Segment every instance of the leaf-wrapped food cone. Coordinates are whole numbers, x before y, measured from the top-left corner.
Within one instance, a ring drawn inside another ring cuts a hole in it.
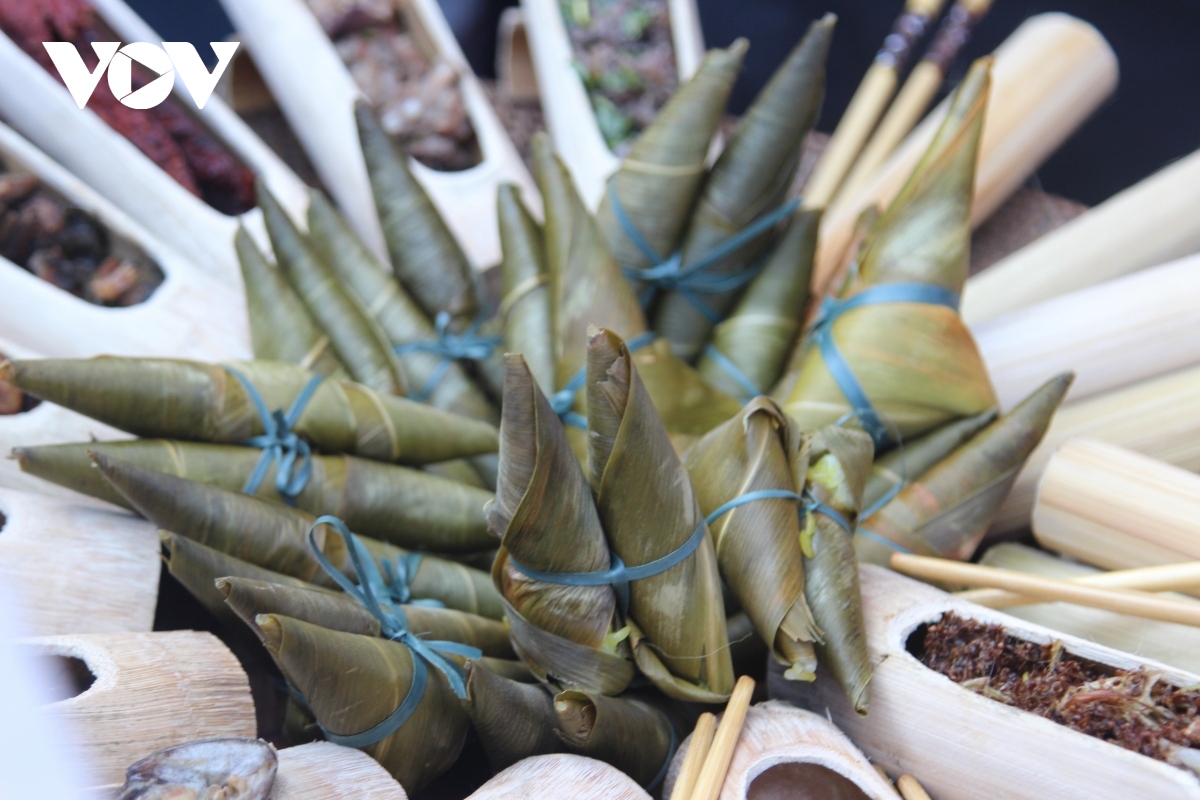
[[[362,304],[347,292],[329,265],[319,258],[283,208],[260,180],[258,186],[258,200],[280,270],[315,320],[329,337],[332,349],[349,374],[357,381],[381,393],[404,395],[407,389],[402,371],[384,335]]]
[[[617,262],[624,268],[645,269],[656,265],[635,243],[619,219],[613,205],[614,197],[649,246],[662,258],[668,258],[679,243],[706,173],[706,158],[712,138],[722,118],[730,91],[738,76],[749,43],[739,38],[727,48],[709,51],[694,76],[679,87],[651,124],[640,135],[609,182],[597,213],[597,221]]]
[[[658,574],[631,582],[629,612],[633,653],[639,668],[660,689],[676,699],[720,703],[732,691],[734,679],[728,644],[721,586],[714,549],[689,478],[675,451],[624,343],[610,331],[600,330],[589,339],[587,376],[589,473],[601,520],[613,552],[629,567],[637,567],[670,555],[700,535],[699,544],[683,561]]]
[[[858,569],[852,532],[873,458],[873,447],[870,438],[863,432],[827,426],[814,433],[810,442],[806,489],[811,497],[841,516],[851,529],[847,530],[827,513],[818,508],[808,512],[806,525],[811,525],[811,556],[804,560],[806,597],[823,637],[816,647],[820,665],[830,670],[859,714],[865,715],[868,709],[871,665],[868,657]]]
[[[521,683],[502,677],[469,662],[465,668],[468,695],[463,702],[468,716],[479,738],[493,770],[499,771],[525,758],[564,751],[566,746],[554,732],[559,728],[552,694],[540,684]]]
[[[972,67],[950,104],[950,111],[932,144],[899,195],[871,228],[858,259],[859,271],[811,336],[799,346],[805,350],[784,407],[808,431],[855,412],[864,425],[872,425],[878,443],[912,438],[954,419],[982,413],[998,404],[978,347],[956,311],[957,298],[967,275],[972,184],[989,83],[989,59],[980,59]],[[847,396],[856,380],[870,407]]]
[[[263,418],[252,393],[240,379],[245,378],[263,401],[268,412],[292,410],[314,375],[295,363],[256,361],[215,364],[189,360],[101,356],[89,359],[42,359],[0,363],[0,377],[26,392],[141,437],[238,444],[265,433]],[[290,429],[324,452],[345,453],[383,461],[420,465],[497,451],[496,429],[487,422],[465,418],[355,383],[325,379],[315,387]]]
[[[268,262],[244,228],[240,226],[234,238],[245,289],[252,348],[256,359],[296,363],[319,374],[345,378],[345,371],[332,349],[328,338],[291,287],[274,266]]]
[[[824,95],[825,65],[836,19],[831,13],[810,25],[806,34],[781,64],[742,117],[703,186],[681,246],[681,269],[686,270],[752,223],[779,208],[796,174],[805,136],[818,118]],[[668,291],[658,304],[652,327],[670,341],[676,354],[688,361],[695,361],[708,339],[715,322],[678,289]],[[701,271],[706,276],[732,276],[750,269],[772,240],[768,229],[725,256],[705,265]],[[704,292],[698,299],[723,319],[739,293],[737,287],[721,292]]]
[[[774,497],[749,501],[723,514],[710,525],[720,572],[763,641],[768,642],[777,661],[788,666],[787,678],[808,680],[815,678],[816,656],[812,644],[821,636],[804,596],[804,576],[799,500]],[[706,435],[688,451],[685,461],[701,511],[707,516],[734,499],[757,491],[785,491],[799,494],[805,483],[808,455],[807,442],[794,423],[767,397],[753,399],[738,415]]]
[[[1008,494],[1026,460],[1040,442],[1072,382],[1073,374],[1066,373],[1050,380],[1011,411],[998,419],[902,490],[879,511],[861,522],[855,544],[860,561],[887,566],[892,553],[898,551],[965,560],[970,558]]]
[[[384,721],[400,706],[412,686],[414,654],[406,646],[389,640],[334,631],[279,615],[261,615],[256,622],[267,641],[266,646],[290,684],[302,694],[315,717],[325,730],[343,737],[365,732]],[[461,751],[469,728],[467,717],[445,677],[436,668],[428,667],[427,681],[416,709],[396,731],[363,749],[385,767],[409,793],[414,792],[451,767]]]
[[[364,101],[356,103],[355,114],[362,151],[367,165],[373,197],[395,275],[431,319],[442,310],[451,315],[458,329],[466,327],[475,317],[479,308],[473,271],[461,247],[423,188],[410,171],[406,157],[384,130],[374,112]]]
[[[412,469],[349,456],[313,456],[309,479],[296,498],[296,507],[316,516],[327,514],[339,515],[353,531],[405,547],[440,552],[472,552],[495,547],[495,539],[488,532],[482,506],[493,496],[489,492]],[[262,452],[253,448],[152,439],[111,442],[96,442],[16,448],[12,451],[22,471],[82,493],[129,509],[129,504],[93,466],[88,451],[100,453],[146,468],[239,492],[253,472]],[[276,468],[272,463],[255,495],[276,502],[279,498],[275,486]]]
[[[519,189],[512,184],[501,184],[497,197],[497,210],[503,259],[501,264],[502,297],[499,314],[504,318],[506,350],[522,355],[539,388],[546,394],[555,392],[555,361],[551,293],[542,231],[521,200]],[[551,213],[560,214],[562,209],[554,209]]]
[[[626,697],[614,697],[569,690],[559,693],[554,699],[554,707],[559,723],[557,734],[571,751],[611,764],[645,787],[666,771],[675,738],[669,718],[661,711],[643,700]]]

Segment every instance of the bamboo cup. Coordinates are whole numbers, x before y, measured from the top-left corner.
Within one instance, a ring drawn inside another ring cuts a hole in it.
[[[914,634],[919,647],[921,625],[938,621],[948,611],[982,622],[1001,625],[1009,634],[1041,645],[1060,640],[1067,653],[1119,669],[1148,668],[1176,687],[1200,683],[1200,677],[1130,653],[1109,648],[956,599],[940,591],[879,567],[863,566],[860,571],[868,646],[873,668],[871,714],[859,718],[837,684],[826,673],[807,686],[782,679],[782,670],[774,666],[769,674],[769,694],[829,716],[869,758],[893,774],[917,774],[932,797],[960,800],[997,800],[1004,798],[1086,797],[1090,800],[1127,800],[1134,797],[1200,799],[1200,782],[1189,772],[1070,729],[1034,714],[1024,713],[958,685],[920,663],[907,647]]]
[[[981,323],[1011,311],[1106,280],[1110,280],[1200,250],[1200,218],[1194,211],[1200,203],[1200,151],[1195,152],[1115,195],[1110,199],[969,279],[962,299],[962,315],[969,324]]]
[[[575,800],[650,800],[650,796],[631,778],[610,765],[588,758],[572,754],[554,754],[527,758],[502,771],[466,799],[469,800],[525,800],[529,798],[560,797]]]
[[[669,796],[671,800],[691,800],[699,775],[711,746],[716,726],[716,716],[706,711],[699,718],[686,748],[686,752]]]
[[[255,715],[246,676],[232,653],[210,633],[186,631],[173,632],[80,634],[18,640],[43,655],[80,659],[95,678],[93,685],[81,694],[43,707],[71,729],[73,738],[98,785],[122,784],[128,765],[162,748],[198,739],[226,737],[256,737]]]
[[[1060,13],[1045,13],[1026,20],[995,52],[992,82],[977,171],[972,220],[974,226],[983,221],[1110,95],[1116,86],[1117,66],[1115,54],[1099,32],[1085,21]],[[852,197],[841,199],[824,215],[813,283],[818,292],[835,289],[860,211],[873,204],[885,205],[895,196],[927,148],[948,107],[945,102],[927,116],[877,172],[876,176]]]
[[[409,800],[401,785],[377,762],[363,751],[325,742],[312,743],[283,749],[277,752],[278,768],[270,800]]]
[[[1200,406],[1200,366],[1184,370],[1070,404],[1058,411],[1041,443],[1028,459],[990,529],[990,535],[1005,535],[1026,528],[1030,523],[1038,483],[1053,453],[1069,439],[1089,438],[1126,448],[1186,470],[1200,470],[1200,416],[1195,412]],[[1118,566],[1138,566],[1167,562],[1160,560],[1151,562],[1127,563]]]
[[[1003,409],[1011,408],[1048,379],[1065,371],[1074,371],[1076,377],[1066,398],[1069,403],[1200,363],[1200,255],[1195,255],[1036,303],[971,326]]]
[[[1160,597],[1148,593],[1125,589],[1109,589],[944,559],[898,553],[894,553],[889,561],[893,569],[911,576],[938,582],[971,586],[1002,589],[1034,597],[1044,601],[1061,601],[1153,619],[1200,627],[1200,604]]]

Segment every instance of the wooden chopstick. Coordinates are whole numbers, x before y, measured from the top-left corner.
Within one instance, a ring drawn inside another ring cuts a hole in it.
[[[669,800],[691,800],[699,776],[711,746],[716,727],[716,718],[713,713],[705,712],[698,719],[692,735],[678,776]]]
[[[722,789],[735,748],[742,729],[755,686],[755,681],[748,676],[743,676],[738,679],[719,724],[710,749],[696,783],[696,788],[690,800],[716,800]]]
[[[919,578],[971,586],[1003,589],[1049,601],[1061,601],[1141,617],[1200,627],[1200,604],[1160,597],[1146,592],[1124,589],[1109,589],[1035,576],[1017,572],[942,559],[895,553],[890,562],[894,570]]]
[[[929,795],[912,775],[904,774],[897,780],[896,785],[904,800],[931,800]]]
[[[1176,564],[1111,571],[1076,577],[1068,581],[1073,584],[1113,589],[1127,589],[1153,592],[1194,590],[1200,586],[1200,560]],[[976,589],[957,593],[956,597],[995,609],[1041,602],[1038,598],[998,589]]]

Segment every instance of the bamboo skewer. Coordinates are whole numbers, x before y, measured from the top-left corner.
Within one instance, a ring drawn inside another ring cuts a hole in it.
[[[670,795],[670,800],[691,800],[700,774],[711,746],[716,727],[716,716],[709,712],[704,712],[698,719],[689,743],[687,751],[674,787]]]
[[[1093,26],[1062,13],[1047,13],[1028,18],[996,51],[975,186],[972,225],[982,222],[1113,92],[1117,78],[1117,61],[1110,46]],[[835,288],[860,212],[871,205],[885,205],[895,196],[930,143],[949,106],[944,102],[924,119],[869,182],[852,197],[839,198],[823,217],[813,282],[816,292]]]
[[[905,66],[913,47],[924,33],[927,26],[940,12],[945,0],[906,0],[903,10],[858,87],[832,135],[805,188],[804,203],[807,208],[825,208],[834,197],[879,118],[886,108],[897,86],[899,73]]]
[[[1105,572],[1068,579],[1071,584],[1112,589],[1129,589],[1147,592],[1186,592],[1200,587],[1200,561],[1181,562],[1183,563]],[[973,589],[957,593],[958,598],[996,609],[1042,602],[1037,598],[999,589]]]
[[[912,775],[904,774],[897,780],[896,785],[904,800],[931,800],[930,796]]]
[[[969,40],[972,29],[987,13],[994,0],[958,0],[947,14],[935,38],[919,63],[915,66],[876,130],[858,158],[840,190],[839,195],[854,196],[887,159],[920,119],[935,96],[960,50]]]
[[[976,325],[972,329],[1003,408],[1011,408],[1049,378],[1064,371],[1074,371],[1076,377],[1068,395],[1069,403],[1200,363],[1200,258],[1198,254],[1028,306]]]
[[[738,679],[717,729],[696,782],[696,787],[691,800],[717,800],[723,786],[754,690],[755,681],[748,676],[744,675]]]
[[[893,569],[911,576],[928,580],[972,586],[1003,589],[1035,597],[1042,600],[1061,601],[1138,616],[1200,627],[1200,604],[1158,597],[1148,593],[1125,589],[1108,589],[938,558],[894,553],[890,562]]]
[[[1021,307],[1193,253],[1200,249],[1200,216],[1194,212],[1200,203],[1200,150],[1124,190],[1070,222],[993,265],[967,281],[961,308],[962,317],[971,325],[982,322]]]

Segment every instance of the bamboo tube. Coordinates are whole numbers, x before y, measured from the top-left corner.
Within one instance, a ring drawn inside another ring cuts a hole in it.
[[[1133,452],[1096,441],[1076,439],[1063,444],[1049,461],[1038,488],[1033,520],[1035,537],[1042,546],[1103,568],[1121,570],[1190,561],[1200,559],[1200,476]]]
[[[1114,91],[1117,75],[1116,55],[1096,29],[1085,22],[1062,13],[1046,13],[1027,19],[995,52],[991,89],[976,176],[972,221],[977,227]],[[866,186],[852,197],[839,200],[823,217],[813,287],[819,291],[835,288],[859,213],[870,205],[885,205],[895,196],[930,143],[949,105],[944,101],[906,139]]]
[[[650,796],[629,777],[615,768],[599,761],[572,754],[552,754],[527,758],[502,771],[468,797],[467,800],[526,800],[530,798],[559,797],[575,800],[650,800]]]
[[[701,771],[711,746],[716,727],[716,716],[709,711],[700,715],[693,732],[689,738],[685,755],[669,796],[671,800],[691,800]]]
[[[1200,672],[1200,628],[1151,620],[1064,603],[1038,603],[1010,608],[1005,612],[1015,617],[1112,648],[1138,654],[1189,672]],[[980,560],[982,564],[1046,576],[1074,580],[1103,574],[1097,569],[1062,558],[1032,547],[1015,543],[1002,543],[989,549]],[[954,594],[955,599],[967,600],[971,596],[997,590],[971,590]]]
[[[945,0],[906,0],[903,10],[861,82],[836,127],[805,188],[804,201],[805,208],[825,208],[833,199],[867,139],[890,101],[914,45],[922,37],[929,22],[939,14]]]
[[[135,518],[22,491],[0,488],[0,582],[8,586],[29,634],[43,636],[73,633],[99,633],[152,630],[160,572],[159,545],[154,525]]]
[[[278,768],[270,800],[408,800],[408,796],[398,782],[377,762],[362,751],[326,742],[315,742],[277,751]]]
[[[921,644],[920,625],[935,622],[948,612],[984,623],[1001,625],[1011,636],[1042,645],[1061,640],[1064,651],[1082,659],[1124,670],[1145,668],[1173,686],[1186,687],[1200,683],[1200,677],[1127,652],[1116,650],[965,602],[943,592],[878,567],[860,567],[869,653],[873,665],[871,713],[860,718],[829,674],[820,674],[813,685],[783,680],[780,667],[769,672],[769,694],[828,716],[867,756],[893,774],[917,774],[932,797],[960,800],[996,800],[1000,798],[1088,798],[1092,800],[1127,800],[1134,797],[1200,799],[1200,782],[1189,772],[1073,730],[1035,714],[1024,713],[958,685],[923,665],[907,648],[908,643]]]
[[[744,675],[738,679],[731,695],[697,780],[693,800],[716,800],[720,794],[746,717],[755,686],[754,678]]]
[[[993,0],[958,0],[946,15],[936,36],[919,63],[915,66],[873,135],[862,151],[841,188],[839,195],[853,196],[886,160],[919,120],[936,94],[962,46],[969,40],[972,29],[987,12]]]
[[[1200,604],[1157,597],[1148,593],[1125,589],[1109,589],[1035,576],[1017,572],[931,557],[894,553],[889,561],[893,569],[911,576],[933,581],[971,586],[1003,589],[1046,600],[1071,602],[1080,605],[1182,624],[1200,626]]]
[[[225,737],[255,737],[255,716],[246,676],[234,655],[210,633],[189,631],[85,634],[18,640],[43,655],[80,659],[95,678],[93,685],[81,694],[43,707],[70,728],[82,759],[90,766],[92,778],[100,785],[123,783],[128,765],[162,748],[198,739]]]
[[[896,783],[898,789],[904,800],[931,800],[930,796],[913,776],[906,774],[899,777]]]
[[[967,282],[961,313],[969,324],[980,323],[1022,307],[1183,256],[1200,250],[1200,218],[1194,212],[1200,201],[1200,149],[1117,194],[1091,210],[990,267]]]
[[[1200,254],[1052,298],[976,324],[972,330],[1003,408],[1010,408],[1050,377],[1068,369],[1077,374],[1066,401],[1075,401],[1200,363]]]
[[[1029,526],[1038,483],[1053,453],[1070,438],[1090,438],[1128,449],[1186,470],[1200,470],[1200,416],[1195,412],[1200,406],[1200,366],[1181,371],[1071,404],[1059,410],[1041,443],[1028,459],[990,530],[991,535],[1009,534]],[[1160,559],[1156,561],[1122,564],[1113,566],[1140,566],[1166,562]]]
[[[1095,573],[1069,579],[1073,584],[1103,588],[1132,589],[1147,592],[1186,592],[1200,587],[1200,560],[1180,563]],[[976,589],[958,593],[957,597],[992,608],[1005,608],[1039,602],[1036,598],[998,589]]]

